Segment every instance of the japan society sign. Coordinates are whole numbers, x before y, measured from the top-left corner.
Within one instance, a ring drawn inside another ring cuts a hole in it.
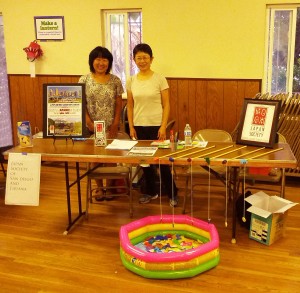
[[[272,119],[266,119],[268,114],[273,117],[274,113],[274,107],[263,105],[248,104],[248,110],[245,119],[247,122],[243,130],[242,135],[242,139],[256,138],[256,140],[264,142],[268,142],[270,136]]]
[[[252,145],[266,147],[273,147],[275,142],[281,104],[278,100],[262,100],[252,99],[244,99],[244,103],[238,131],[237,139],[237,143],[240,144]]]

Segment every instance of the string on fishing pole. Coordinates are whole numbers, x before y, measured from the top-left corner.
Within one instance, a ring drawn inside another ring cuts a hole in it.
[[[243,159],[241,159],[240,162],[242,164],[243,168],[243,214],[242,221],[245,222],[246,222],[246,218],[245,215],[246,211],[245,194],[245,190],[246,174],[246,167],[245,167],[247,163],[247,160]]]
[[[208,165],[208,170],[209,168],[208,173],[208,220],[209,224],[211,222],[210,213],[210,196],[211,190],[210,192],[211,184],[211,179],[210,172],[211,174],[210,165],[210,158],[208,157],[206,157],[205,160]]]

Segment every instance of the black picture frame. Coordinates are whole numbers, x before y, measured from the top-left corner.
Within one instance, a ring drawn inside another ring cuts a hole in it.
[[[86,121],[85,117],[86,111],[86,107],[85,84],[81,83],[47,83],[43,85],[43,138],[84,138],[88,137],[88,132],[86,126]]]
[[[273,148],[276,141],[277,129],[281,106],[281,100],[268,100],[260,99],[262,100],[246,98],[243,105],[237,136],[237,144],[249,145],[262,147]]]
[[[35,16],[34,19],[34,23],[36,40],[45,41],[60,41],[65,40],[65,33],[64,16]]]

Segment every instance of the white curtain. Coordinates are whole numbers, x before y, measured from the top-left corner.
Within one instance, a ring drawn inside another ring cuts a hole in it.
[[[0,16],[0,147],[9,146],[13,144],[12,139],[11,119],[10,104],[8,85],[7,72],[6,61],[5,46],[4,41],[3,22],[1,14]]]

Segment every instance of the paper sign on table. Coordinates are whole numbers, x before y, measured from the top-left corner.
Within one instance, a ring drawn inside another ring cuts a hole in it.
[[[10,153],[8,158],[7,173],[6,185],[5,204],[10,205],[23,205],[38,206],[39,204],[40,176],[41,154],[30,154],[14,153]]]

